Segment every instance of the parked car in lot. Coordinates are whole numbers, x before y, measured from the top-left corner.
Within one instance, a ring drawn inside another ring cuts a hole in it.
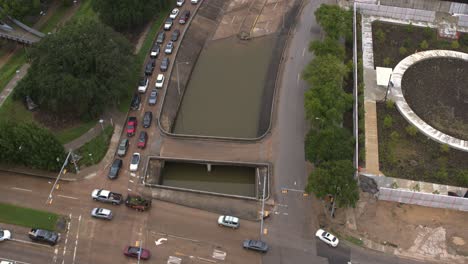
[[[179,24],[183,24],[187,23],[188,20],[190,16],[190,12],[189,10],[185,10],[181,15],[179,19]]]
[[[91,216],[96,217],[94,218],[99,218],[103,219],[110,220],[113,218],[113,215],[111,210],[103,208],[93,208],[91,212]]]
[[[173,31],[171,35],[171,41],[175,42],[176,41],[177,41],[180,35],[180,30],[177,29]]]
[[[198,0],[191,0],[191,3],[194,4],[198,4]]]
[[[149,76],[152,75],[154,69],[154,65],[153,67],[151,62],[148,62],[145,67],[145,75]]]
[[[123,254],[126,256],[134,258],[139,258],[143,260],[147,260],[150,258],[150,254],[151,255],[149,250],[143,248],[130,246],[128,246],[124,248]]]
[[[130,165],[130,171],[134,172],[138,170],[138,168],[140,160],[140,153],[133,153]]]
[[[11,232],[8,230],[1,230],[0,228],[0,241],[3,241],[11,239]]]
[[[169,58],[164,58],[161,63],[160,68],[161,71],[163,72],[167,71],[169,66],[170,62]]]
[[[141,100],[141,96],[139,94],[135,93],[132,99],[131,104],[131,110],[138,110],[140,106]]]
[[[165,33],[164,31],[160,31],[158,34],[156,41],[156,44],[160,44],[159,45],[163,44],[163,43],[165,39]]]
[[[137,118],[135,117],[129,117],[127,123],[127,136],[134,136],[136,132],[137,122]]]
[[[218,225],[221,226],[230,227],[235,229],[239,228],[240,224],[239,222],[239,218],[231,216],[227,216],[221,215],[223,216],[219,216],[218,221]]]
[[[112,164],[109,171],[108,178],[111,179],[116,179],[118,176],[120,170],[122,166],[122,162],[123,163],[121,159],[115,159]]]
[[[169,17],[172,19],[176,19],[176,17],[177,17],[179,13],[179,9],[178,8],[174,8],[171,12]]]
[[[34,228],[28,233],[28,237],[33,241],[37,242],[46,243],[52,246],[56,245],[59,242],[60,238],[60,234],[52,231],[41,229]]]
[[[125,200],[125,205],[130,208],[136,209],[138,211],[144,211],[150,208],[151,206],[152,200],[150,199],[146,199],[140,196],[132,195],[128,195],[126,201]]]
[[[145,112],[143,119],[143,126],[144,128],[148,128],[150,127],[152,122],[152,118],[153,116],[151,111],[146,111],[148,112]]]
[[[333,247],[337,247],[338,243],[339,243],[339,239],[330,233],[329,233],[322,229],[320,229],[316,231],[316,237],[320,239],[320,240]]]
[[[157,101],[157,91],[156,89],[152,89],[152,90],[148,98],[148,104],[151,105],[156,105]]]
[[[91,196],[93,200],[107,203],[111,203],[114,205],[118,205],[122,203],[123,199],[121,194],[102,189],[94,189],[92,192]]]
[[[147,131],[141,131],[138,139],[137,147],[143,149],[146,147],[147,141],[148,140],[148,136],[146,132]]]
[[[243,248],[248,249],[265,253],[268,251],[268,246],[265,242],[258,240],[244,240],[243,244]]]
[[[152,58],[157,58],[157,57],[160,52],[160,46],[158,44],[154,44],[153,48],[151,49],[150,56]]]
[[[117,155],[121,157],[125,156],[128,149],[129,144],[129,140],[127,139],[122,139],[122,140],[119,145],[118,148]]]
[[[172,54],[174,47],[174,43],[173,41],[169,41],[166,45],[165,50],[164,49],[165,54]]]
[[[138,88],[138,92],[143,93],[145,93],[148,86],[149,81],[147,77],[145,76],[143,76],[139,81]]]
[[[186,0],[177,0],[176,3],[177,6],[179,7],[183,5],[185,1]]]
[[[167,19],[166,20],[164,24],[164,30],[168,31],[169,30],[170,30],[173,24],[173,19],[169,18]]]
[[[158,88],[162,88],[164,84],[165,78],[163,74],[158,74],[155,84],[155,87]]]

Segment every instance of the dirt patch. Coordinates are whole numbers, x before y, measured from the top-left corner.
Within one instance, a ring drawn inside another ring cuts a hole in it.
[[[34,120],[38,122],[52,131],[57,132],[76,126],[76,125],[81,123],[83,122],[79,119],[73,119],[69,117],[71,116],[62,116],[62,117],[51,114],[41,110],[33,113],[33,116]]]
[[[347,234],[359,238],[366,238],[382,245],[386,245],[394,248],[401,252],[411,252],[420,256],[430,256],[434,258],[448,258],[455,255],[468,256],[468,244],[459,242],[468,240],[468,231],[465,220],[468,216],[468,212],[433,208],[382,201],[380,201],[366,193],[361,193],[361,198],[354,210],[357,229],[353,230],[347,229],[345,224],[346,220],[345,213],[343,209],[338,210],[334,219],[329,227],[343,234]]]
[[[439,38],[436,29],[430,28],[418,27],[411,25],[406,25],[387,23],[379,21],[372,22],[374,66],[389,67],[394,68],[402,59],[418,51],[437,49],[455,50],[457,51],[468,52],[468,33],[460,33],[458,43],[453,45],[452,40],[448,39]],[[420,47],[423,41],[427,41],[427,47]]]
[[[403,77],[402,82],[402,90],[406,100],[414,112],[431,126],[447,134],[461,139],[468,140],[468,90],[466,89],[468,81],[468,61],[456,59],[439,58],[424,60],[408,68]]]

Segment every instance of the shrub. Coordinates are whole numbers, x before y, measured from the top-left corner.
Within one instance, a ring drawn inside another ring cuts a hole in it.
[[[393,181],[391,185],[391,188],[394,189],[398,189],[398,187],[399,187],[397,182],[395,181]]]
[[[467,46],[468,46],[468,34],[464,33],[466,34],[462,34],[459,40],[462,45]]]
[[[384,126],[385,128],[389,128],[392,127],[393,123],[393,120],[391,116],[390,115],[386,115],[384,119]]]
[[[403,55],[407,54],[407,49],[406,48],[402,46],[402,47],[399,48],[399,52],[402,56]]]
[[[375,37],[378,42],[384,42],[386,38],[386,34],[385,33],[382,29],[378,29],[375,34]]]
[[[412,24],[411,22],[405,26],[406,30],[408,33],[412,33],[413,32],[415,28]]]
[[[390,66],[392,62],[392,59],[388,57],[384,58],[383,62],[384,66]]]
[[[425,40],[424,40],[420,43],[420,47],[423,49],[428,49],[429,47],[429,45],[427,41]]]
[[[424,37],[428,40],[433,40],[435,38],[435,34],[434,29],[431,28],[427,26],[427,27],[424,28],[423,33]]]
[[[415,136],[418,132],[418,130],[415,126],[411,125],[408,125],[405,129],[407,133],[411,136]]]
[[[411,47],[413,43],[412,42],[411,38],[406,38],[403,43],[403,46],[407,48]]]
[[[451,44],[451,48],[454,49],[459,49],[460,45],[458,41],[454,40],[456,41],[452,41]]]
[[[386,103],[386,108],[390,110],[394,108],[395,106],[395,102],[391,100],[387,100]]]
[[[420,190],[420,186],[418,182],[416,185],[415,183],[415,185],[411,187],[411,190],[419,192]]]
[[[448,153],[450,150],[449,146],[447,144],[444,144],[440,145],[440,152],[443,153]]]
[[[396,143],[400,138],[400,136],[398,132],[394,131],[390,134],[390,137],[393,143]]]

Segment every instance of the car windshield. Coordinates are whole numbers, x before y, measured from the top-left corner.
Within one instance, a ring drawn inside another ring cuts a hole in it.
[[[0,230],[0,237],[3,237],[4,233],[4,231]]]
[[[333,242],[337,241],[336,240],[336,237],[332,239]]]
[[[147,79],[145,78],[141,79],[140,80],[139,85],[142,86],[146,85]]]
[[[140,248],[134,247],[130,247],[128,251],[130,253],[135,254],[139,254]]]
[[[136,164],[139,160],[139,156],[137,155],[133,155],[131,163]]]
[[[129,124],[128,124],[127,128],[129,129],[133,129],[134,127],[133,123]]]

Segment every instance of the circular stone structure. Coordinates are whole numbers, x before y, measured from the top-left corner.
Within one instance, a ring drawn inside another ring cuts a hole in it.
[[[408,68],[421,61],[430,59],[441,58],[452,58],[454,59],[468,61],[468,54],[456,51],[442,50],[430,50],[413,54],[400,61],[393,71],[391,78],[393,86],[390,92],[390,98],[396,103],[397,108],[406,120],[418,128],[422,133],[436,141],[448,145],[453,148],[468,152],[468,141],[453,137],[438,130],[431,126],[419,117],[411,108],[408,104],[403,94],[401,86],[403,76]]]

